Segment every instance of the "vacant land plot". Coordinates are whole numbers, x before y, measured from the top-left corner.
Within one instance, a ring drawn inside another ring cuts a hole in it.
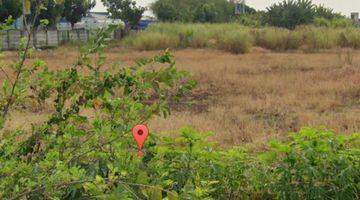
[[[341,133],[349,133],[360,132],[360,51],[342,49],[306,54],[301,52],[279,53],[274,53],[263,49],[253,48],[250,53],[243,55],[235,55],[221,51],[208,49],[187,49],[174,51],[177,68],[191,71],[198,83],[197,89],[180,102],[173,104],[173,114],[167,119],[156,118],[149,122],[150,129],[157,132],[174,130],[186,126],[191,126],[200,131],[213,131],[215,134],[213,138],[225,145],[240,144],[244,142],[262,142],[275,137],[279,137],[288,132],[296,131],[305,126],[329,128]],[[71,47],[63,47],[56,50],[48,50],[34,53],[34,57],[38,57],[45,60],[51,70],[68,67],[76,58],[76,50]],[[127,65],[131,64],[137,59],[152,56],[159,51],[134,51],[118,48],[113,48],[107,51],[109,69],[111,64],[120,61]],[[47,114],[47,108],[39,109],[28,109],[12,115],[11,127],[27,126],[32,123],[40,122]],[[3,60],[7,61],[14,57],[14,53],[7,52]]]

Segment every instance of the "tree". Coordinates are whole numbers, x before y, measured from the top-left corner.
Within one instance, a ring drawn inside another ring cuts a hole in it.
[[[227,22],[231,20],[235,15],[235,4],[229,1],[225,0],[185,0],[181,1],[175,0],[159,0],[152,4],[151,8],[159,20],[164,21],[169,21],[192,22]],[[247,7],[248,11],[254,12],[256,10]]]
[[[277,4],[274,4],[267,9],[266,20],[270,25],[288,28],[293,30],[297,25],[306,24],[313,22],[315,16],[314,5],[311,0],[296,0],[298,1],[290,0],[285,0]]]
[[[335,18],[345,18],[345,16],[343,16],[339,13],[334,12],[334,10],[330,8],[325,7],[322,5],[318,5],[320,6],[315,6],[315,16],[319,18],[324,18],[330,20],[334,19]]]
[[[135,1],[129,0],[102,0],[105,6],[106,6],[111,18],[115,19],[119,19],[123,20],[126,24],[131,24],[129,25],[133,27],[137,25],[146,9],[146,8],[139,6],[137,6]]]
[[[66,20],[70,22],[72,27],[73,27],[75,23],[79,22],[88,12],[90,10],[95,6],[96,2],[93,0],[65,0],[64,3],[64,9],[63,14],[62,16],[66,18]]]
[[[178,10],[180,9],[175,6],[177,5],[174,5],[172,0],[158,0],[160,1],[156,1],[153,5],[152,3],[151,8],[159,20],[164,21],[171,21],[169,22],[176,21],[178,18]]]
[[[203,22],[212,22],[216,21],[218,13],[217,13],[215,5],[212,3],[208,3],[200,6],[197,10],[197,15],[196,17],[198,21]]]
[[[21,16],[22,12],[22,1],[20,0],[1,0],[0,3],[0,22],[4,22],[10,16],[15,19]]]
[[[48,26],[54,26],[58,22],[62,15],[64,10],[64,1],[62,0],[43,0],[42,3],[42,9],[40,9],[40,13],[38,14],[37,19],[35,23],[35,26],[39,26],[41,20],[46,20],[49,22]],[[35,11],[37,8],[36,3],[33,3],[31,9],[31,14],[30,18],[33,19]]]

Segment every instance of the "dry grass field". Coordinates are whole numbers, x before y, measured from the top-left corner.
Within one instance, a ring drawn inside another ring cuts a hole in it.
[[[275,137],[280,137],[288,132],[296,131],[305,126],[329,128],[341,133],[349,133],[360,132],[360,51],[341,49],[343,50],[330,50],[309,54],[305,54],[299,51],[283,53],[272,52],[258,48],[252,48],[250,53],[242,55],[234,55],[223,51],[208,49],[187,49],[174,51],[177,68],[191,71],[198,83],[197,89],[190,95],[178,103],[173,105],[173,114],[167,119],[157,118],[148,123],[152,132],[170,131],[186,126],[191,126],[200,131],[211,131],[215,133],[213,139],[224,145],[230,145],[241,144],[245,142],[257,142],[261,143]],[[76,58],[76,50],[72,47],[62,47],[55,50],[47,50],[39,52],[34,52],[34,56],[45,60],[51,70],[68,67]],[[131,64],[137,59],[152,56],[159,51],[135,51],[119,48],[112,48],[107,51],[108,57],[108,65],[120,61],[127,65]],[[40,122],[47,114],[47,108],[41,109],[27,108],[12,115],[8,126],[15,127],[28,126],[32,123]],[[6,52],[1,62],[6,63],[16,55],[12,52]]]

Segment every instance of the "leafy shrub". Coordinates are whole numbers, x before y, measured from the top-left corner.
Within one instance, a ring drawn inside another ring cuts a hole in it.
[[[219,48],[236,54],[243,53],[247,53],[253,45],[254,39],[250,34],[248,31],[244,30],[240,31],[229,31],[224,34],[218,42],[218,46]]]
[[[357,199],[359,194],[360,165],[359,148],[359,134],[347,137],[341,136],[336,136],[332,131],[322,131],[306,128],[297,133],[292,135],[289,143],[271,142],[270,144],[271,150],[258,157],[269,162],[267,164],[272,163],[271,171],[273,172],[270,185],[273,191],[279,199],[322,199],[325,197],[332,199]]]
[[[134,183],[141,171],[132,169],[137,167],[141,160],[134,158],[134,154],[130,153],[134,148],[131,135],[129,133],[134,125],[148,120],[154,115],[162,115],[166,116],[170,113],[168,103],[181,97],[184,93],[193,88],[195,83],[190,79],[188,73],[176,70],[170,53],[166,52],[150,59],[139,60],[135,66],[124,68],[120,67],[111,73],[100,69],[105,63],[104,49],[109,41],[109,36],[113,29],[105,31],[99,30],[96,37],[81,49],[81,55],[76,63],[69,69],[57,72],[50,72],[42,61],[36,62],[34,66],[26,66],[24,60],[28,57],[29,40],[24,39],[19,49],[19,61],[15,73],[18,74],[12,85],[5,81],[1,95],[1,110],[3,121],[15,105],[25,99],[29,101],[34,97],[42,102],[47,99],[54,99],[52,113],[44,123],[33,125],[32,130],[21,130],[17,131],[9,130],[1,135],[0,152],[0,199],[42,199],[46,198],[69,199],[86,198],[99,195],[108,198],[122,199],[132,197],[132,192],[128,184]],[[146,65],[160,63],[162,68],[155,71],[145,69]],[[81,114],[85,110],[92,110],[95,116],[90,118]],[[87,68],[89,73],[84,75],[80,72],[81,68]],[[30,73],[36,75],[32,80]],[[89,57],[96,57],[94,61]],[[125,186],[122,182],[128,182]]]

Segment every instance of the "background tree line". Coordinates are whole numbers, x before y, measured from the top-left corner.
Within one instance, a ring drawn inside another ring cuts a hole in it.
[[[311,0],[285,0],[279,3],[274,4],[270,6],[264,11],[257,11],[253,8],[246,6],[245,10],[246,14],[235,16],[235,5],[233,2],[226,0],[185,0],[181,1],[175,0],[157,0],[151,7],[155,15],[160,21],[171,22],[210,22],[208,23],[222,22],[237,21],[245,25],[256,26],[266,26],[266,25],[282,27],[292,29],[299,25],[306,24],[310,24],[316,22],[323,22],[322,24],[329,23],[326,21],[337,20],[341,19],[345,21],[345,17],[329,8],[319,5],[314,4]]]
[[[40,24],[40,20],[44,19],[48,20],[48,26],[55,26],[58,21],[62,18],[64,18],[71,23],[72,27],[84,17],[85,17],[90,10],[95,6],[96,2],[95,0],[41,0],[42,5],[43,7],[37,17],[35,26]],[[109,17],[116,19],[121,19],[125,22],[132,26],[136,25],[141,18],[145,10],[145,8],[137,6],[135,1],[131,0],[102,0],[102,2],[107,8],[109,13]],[[22,7],[23,0],[0,0],[0,22],[4,22],[10,16],[14,19],[19,18],[22,14]],[[40,1],[40,0],[30,0],[31,4],[31,14],[27,18],[33,18],[36,9],[37,1]]]
[[[288,28],[293,29],[298,25],[315,23],[322,26],[328,26],[335,21],[336,26],[348,25],[350,21],[340,14],[335,12],[331,9],[323,6],[314,4],[311,0],[283,0],[282,2],[271,5],[264,11],[258,11],[248,6],[245,7],[246,14],[239,15],[235,15],[235,5],[232,1],[224,0],[158,0],[150,6],[159,21],[169,22],[208,23],[217,23],[235,21],[248,26],[264,26],[268,25]],[[95,0],[42,0],[44,7],[39,15],[37,25],[43,19],[47,19],[50,26],[54,26],[59,19],[63,17],[73,25],[81,20],[95,5]],[[102,3],[106,6],[109,13],[109,17],[122,20],[131,27],[136,26],[147,8],[136,5],[136,1],[130,0],[102,0]],[[22,0],[2,0],[0,3],[0,19],[2,23],[10,16],[17,18],[22,15]],[[30,10],[35,10],[34,5]],[[40,0],[30,0],[34,2]]]
[[[35,25],[40,25],[40,20],[45,19],[49,22],[48,26],[53,26],[63,17],[69,22],[73,25],[81,20],[82,17],[86,16],[87,12],[95,6],[95,0],[43,0],[42,3],[43,8],[40,10],[40,14],[37,17],[37,21]],[[2,0],[0,3],[0,21],[3,22],[10,16],[15,19],[19,18],[22,14],[22,8],[23,0]],[[31,0],[31,9],[30,7],[31,12],[28,17],[33,19],[36,8],[37,2],[38,0]]]

